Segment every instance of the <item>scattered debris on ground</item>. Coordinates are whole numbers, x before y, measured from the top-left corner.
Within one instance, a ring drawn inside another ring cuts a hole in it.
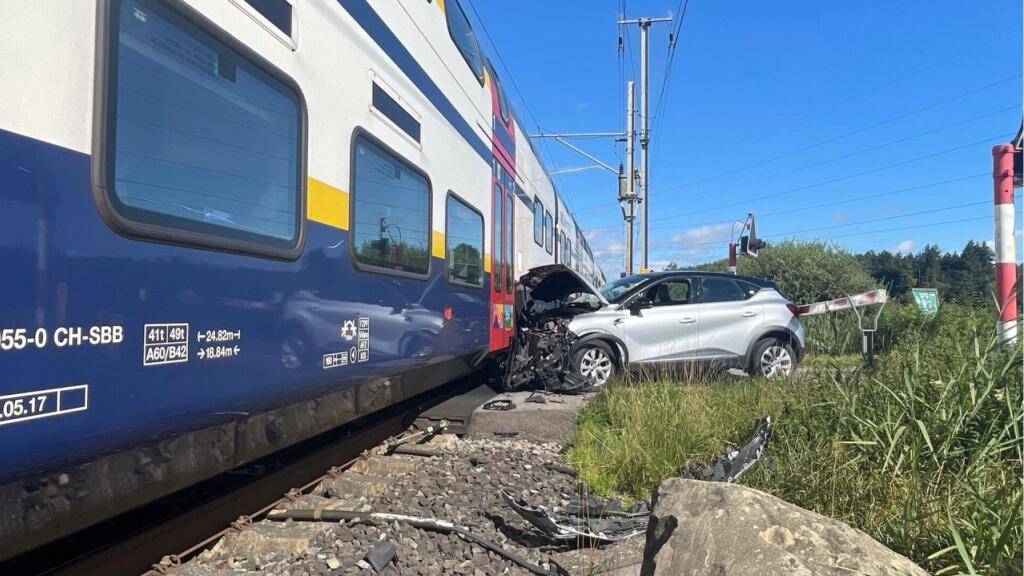
[[[734,482],[746,471],[752,467],[763,455],[772,432],[772,418],[767,415],[755,423],[750,439],[739,451],[727,446],[724,453],[716,457],[711,465],[703,463],[695,463],[684,466],[679,472],[679,477],[716,482]]]
[[[347,470],[328,477],[309,494],[301,495],[272,513],[270,519],[241,526],[201,555],[170,572],[179,576],[192,576],[243,572],[280,575],[414,574],[515,575],[558,573],[551,556],[571,550],[575,543],[557,543],[535,533],[535,529],[503,503],[502,491],[550,508],[568,505],[577,488],[575,477],[557,469],[562,443],[490,438],[459,438],[447,435],[409,443],[393,443],[384,450],[374,450]],[[402,453],[414,450],[418,455]]]
[[[296,576],[302,574],[344,575],[353,574],[454,574],[471,575],[638,574],[651,513],[646,501],[627,506],[618,500],[597,498],[579,483],[575,471],[558,460],[583,397],[551,395],[536,391],[511,393],[480,406],[470,421],[470,436],[439,435],[448,425],[444,420],[426,430],[390,440],[366,454],[348,469],[330,474],[308,494],[296,493],[259,523],[241,523],[212,548],[170,572],[179,576],[198,576],[238,572]],[[682,471],[708,480],[733,481],[759,460],[771,435],[771,419],[766,417],[757,424],[749,442],[738,450],[729,449],[712,463]]]

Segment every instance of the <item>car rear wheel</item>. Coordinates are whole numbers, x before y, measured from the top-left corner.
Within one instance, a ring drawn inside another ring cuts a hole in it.
[[[747,372],[754,376],[763,376],[770,379],[791,376],[796,364],[795,357],[792,347],[783,340],[776,338],[769,338],[759,341]]]
[[[608,383],[616,376],[618,369],[614,355],[609,345],[599,340],[583,343],[573,355],[573,367],[577,374],[587,379],[595,386],[602,386]]]

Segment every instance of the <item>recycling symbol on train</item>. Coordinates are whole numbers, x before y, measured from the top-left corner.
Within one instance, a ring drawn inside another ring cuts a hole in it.
[[[347,341],[353,340],[357,334],[357,330],[355,321],[351,320],[345,321],[340,330],[340,334],[343,339]]]

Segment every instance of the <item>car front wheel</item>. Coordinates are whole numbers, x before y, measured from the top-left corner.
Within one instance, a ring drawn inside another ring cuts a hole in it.
[[[747,372],[754,376],[762,376],[769,378],[787,377],[792,375],[796,362],[792,347],[783,340],[776,338],[769,338],[759,341]]]
[[[613,379],[617,373],[617,367],[614,355],[610,347],[603,341],[591,341],[580,346],[573,355],[573,367],[577,374],[589,380],[593,386],[603,386]]]

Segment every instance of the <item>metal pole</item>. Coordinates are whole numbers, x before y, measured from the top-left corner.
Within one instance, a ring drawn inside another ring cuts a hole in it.
[[[999,145],[992,148],[993,160],[995,244],[995,285],[997,304],[997,331],[1000,342],[1013,347],[1017,339],[1016,250],[1015,227],[1015,212],[1013,188],[1013,159],[1014,147],[1010,145]]]
[[[737,266],[736,243],[731,241],[728,245],[729,252],[728,253],[728,272],[733,275],[737,274]]]
[[[643,238],[642,267],[644,271],[649,270],[649,193],[648,154],[649,132],[648,121],[649,111],[648,107],[649,103],[648,91],[649,67],[648,56],[650,19],[642,19],[640,24],[641,32],[641,51],[640,55],[641,65],[641,147],[642,181],[641,185],[643,209],[642,223],[643,229],[642,234]]]
[[[634,98],[635,92],[634,83],[631,79],[627,84],[627,111],[626,146],[626,172],[627,182],[626,186],[627,206],[627,232],[625,241],[626,253],[626,270],[628,275],[632,275],[634,271],[633,256],[633,247],[636,193],[635,186],[634,147],[634,119],[635,115],[634,106]]]

